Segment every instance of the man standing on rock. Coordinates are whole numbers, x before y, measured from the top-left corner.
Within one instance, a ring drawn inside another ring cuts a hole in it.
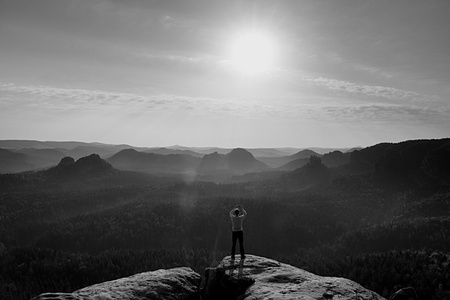
[[[233,261],[235,257],[235,251],[237,239],[239,241],[240,249],[241,259],[245,259],[245,255],[243,243],[243,221],[247,214],[245,210],[242,205],[237,205],[230,211],[229,215],[231,219],[232,227],[232,242],[231,257]]]

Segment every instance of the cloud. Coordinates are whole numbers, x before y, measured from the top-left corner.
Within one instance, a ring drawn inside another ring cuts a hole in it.
[[[371,75],[374,75],[380,78],[387,79],[391,79],[395,77],[399,77],[400,76],[398,72],[393,72],[381,69],[381,68],[370,65],[364,63],[356,62],[349,60],[336,53],[333,53],[325,56],[329,62],[337,64],[341,67],[350,68],[357,71],[362,71]]]
[[[381,123],[400,124],[448,124],[448,120],[450,117],[450,113],[447,111],[443,111],[411,105],[395,105],[372,104],[368,105],[348,106],[326,106],[321,109],[324,116],[324,118],[331,118],[339,122],[356,123],[354,124],[374,123],[383,124]]]
[[[414,92],[390,87],[375,85],[367,85],[354,83],[352,82],[323,77],[302,76],[302,80],[312,85],[323,86],[333,91],[344,92],[363,96],[381,98],[392,100],[398,100],[410,102],[418,102],[420,103],[438,100],[436,96],[424,95]]]
[[[229,142],[235,145],[244,145],[258,142],[267,145],[273,144],[280,145],[299,142],[312,144],[329,143],[342,143],[349,144],[374,143],[374,133],[383,141],[388,136],[392,139],[399,139],[441,136],[450,130],[450,110],[425,108],[408,103],[396,104],[371,103],[362,105],[352,105],[347,102],[335,102],[332,106],[329,102],[289,103],[281,101],[269,104],[256,101],[179,96],[170,94],[148,95],[108,92],[98,90],[70,89],[45,86],[24,86],[12,84],[0,84],[0,135],[4,138],[65,139],[114,141],[114,143],[146,144],[162,145],[176,143],[198,145],[224,145]]]
[[[221,114],[250,115],[255,112],[254,105],[232,100],[208,98],[206,97],[191,97],[167,94],[149,95],[143,95],[127,93],[111,92],[96,90],[61,88],[45,86],[28,86],[10,84],[0,84],[0,107],[5,107],[27,109],[34,107],[38,107],[43,110],[67,110],[71,109],[84,110],[112,110],[133,111],[137,110],[150,111],[163,111],[166,113],[172,111],[189,111],[198,114],[207,114],[214,113]]]
[[[137,50],[133,52],[136,57],[148,59],[156,61],[185,64],[196,65],[202,64],[206,65],[210,65],[216,62],[213,57],[206,55],[202,56],[198,55],[197,56],[191,55],[184,55],[167,53],[163,53],[151,52],[143,50]]]
[[[152,95],[147,96],[135,94],[110,92],[95,90],[58,88],[45,86],[23,86],[12,84],[0,84],[0,108],[14,108],[18,110],[31,110],[36,108],[42,111],[89,111],[112,112],[116,114],[130,115],[138,113],[140,115],[151,114],[164,115],[174,113],[188,114],[199,117],[241,118],[250,120],[255,119],[275,121],[283,121],[295,122],[299,120],[314,122],[334,122],[358,124],[362,123],[410,123],[447,124],[450,117],[450,109],[435,109],[428,107],[423,107],[406,102],[401,104],[368,103],[363,105],[335,104],[318,104],[286,103],[266,104],[255,101],[239,101],[231,99],[218,99],[202,97],[190,97],[166,94]],[[419,96],[392,89],[392,90],[381,87],[366,87],[362,88],[350,83],[322,78],[317,78],[313,83],[323,84],[332,89],[344,90],[348,92],[386,97],[407,98]]]

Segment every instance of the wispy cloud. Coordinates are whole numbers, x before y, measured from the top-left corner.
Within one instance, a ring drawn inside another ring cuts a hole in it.
[[[438,136],[450,130],[450,110],[420,107],[407,102],[399,104],[375,103],[356,105],[346,102],[332,104],[328,102],[306,103],[283,102],[266,104],[262,102],[194,97],[187,97],[167,94],[149,95],[109,92],[98,90],[74,89],[43,86],[30,86],[10,84],[0,84],[0,137],[12,138],[11,132],[15,132],[13,137],[49,139],[55,138],[100,140],[141,144],[147,141],[151,144],[159,145],[175,143],[219,145],[228,139],[242,146],[250,142],[253,136],[262,136],[275,139],[277,144],[287,145],[296,140],[294,132],[303,132],[298,136],[303,143],[320,144],[332,140],[336,142],[347,140],[340,140],[350,132],[354,132],[361,139],[352,139],[351,143],[373,143],[370,133],[377,132],[380,136],[392,134],[392,139],[397,139],[397,132],[411,132],[412,137]],[[380,132],[383,128],[392,128],[392,130]],[[329,132],[335,132],[335,136]]]
[[[361,105],[337,104],[333,105],[327,104],[264,104],[257,101],[238,101],[230,99],[217,99],[201,97],[190,97],[164,94],[147,96],[134,94],[109,92],[96,90],[70,89],[42,86],[24,86],[12,84],[0,84],[0,107],[13,107],[19,109],[32,109],[37,107],[41,110],[91,110],[123,112],[125,114],[153,112],[159,112],[165,114],[172,112],[185,112],[190,114],[252,119],[281,120],[304,120],[316,122],[338,122],[359,124],[358,122],[378,123],[382,122],[399,123],[447,123],[450,118],[450,110],[418,106],[412,103],[394,104],[372,103]],[[404,98],[410,99],[421,96],[415,94],[383,87],[366,87],[362,88],[350,83],[322,78],[317,78],[311,83],[324,85],[330,88],[355,93],[365,94],[370,96]]]
[[[94,90],[63,88],[44,86],[27,86],[10,84],[0,84],[0,106],[12,106],[18,108],[28,108],[37,106],[41,109],[76,109],[81,110],[86,109],[115,110],[119,109],[126,110],[141,110],[178,111],[189,110],[200,114],[213,112],[218,113],[226,113],[227,111],[234,114],[249,114],[254,112],[252,105],[241,103],[237,101],[202,97],[192,97],[166,94],[150,95],[143,95],[127,93],[109,92],[98,90]]]
[[[417,124],[444,124],[450,117],[450,111],[444,111],[433,109],[420,107],[412,105],[407,106],[407,105],[372,104],[370,105],[346,106],[327,106],[321,108],[322,113],[329,118],[339,122],[342,122],[358,124],[359,122],[366,123],[375,123],[406,124],[416,123]]]
[[[391,87],[375,85],[371,85],[359,84],[352,82],[323,77],[303,76],[301,79],[311,85],[322,86],[334,91],[343,92],[363,96],[381,98],[392,100],[398,100],[403,102],[430,103],[430,101],[437,101],[438,99],[436,96],[424,95],[411,91]]]
[[[333,53],[326,56],[327,60],[332,63],[338,64],[346,68],[350,68],[357,71],[362,71],[369,74],[374,75],[381,78],[387,79],[391,79],[395,77],[399,77],[399,73],[385,70],[381,68],[371,65],[359,62],[352,61],[348,59],[344,58],[340,55],[336,53]]]
[[[188,64],[199,65],[197,64],[211,65],[215,63],[216,61],[214,57],[206,55],[202,56],[196,55],[198,56],[194,56],[182,55],[178,54],[164,53],[150,52],[146,50],[134,50],[134,56],[139,58],[143,58],[156,61],[166,62],[173,63]]]

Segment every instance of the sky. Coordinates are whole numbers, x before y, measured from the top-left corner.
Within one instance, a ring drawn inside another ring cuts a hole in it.
[[[450,137],[450,127],[450,0],[337,0],[260,1],[166,0],[0,0],[0,139],[20,139],[97,142],[143,146],[168,146],[172,145],[234,147],[363,147],[385,142]]]

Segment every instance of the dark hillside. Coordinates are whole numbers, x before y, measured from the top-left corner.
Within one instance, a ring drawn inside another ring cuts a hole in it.
[[[204,154],[199,153],[189,150],[183,150],[164,148],[153,148],[146,150],[143,152],[150,153],[165,155],[173,154],[188,155],[200,158],[204,156]]]
[[[345,165],[349,163],[350,161],[350,154],[346,153],[345,154],[340,151],[334,151],[323,155],[322,160],[323,164],[329,167],[337,167]]]
[[[312,155],[309,159],[308,163],[292,172],[281,176],[281,181],[287,184],[292,187],[308,187],[331,179],[332,175],[332,171],[326,166],[322,163],[321,158]]]
[[[301,151],[300,151],[288,157],[291,158],[292,160],[299,159],[308,159],[312,156],[315,156],[320,157],[321,155],[311,150],[306,149]]]
[[[27,148],[18,150],[14,150],[17,152],[26,154],[29,158],[31,162],[39,168],[51,167],[57,165],[62,158],[66,156],[63,152],[56,149],[43,149]]]
[[[29,158],[25,154],[21,153],[17,153],[12,151],[0,148],[0,174],[23,172],[35,168],[33,164],[29,162]]]
[[[270,168],[267,165],[260,161],[255,158],[250,152],[242,148],[233,149],[229,154],[220,154],[216,152],[204,156],[199,164],[198,171],[202,173],[208,173],[221,172],[228,175],[249,173],[267,170]]]
[[[264,170],[269,168],[265,164],[257,160],[251,153],[244,149],[240,148],[236,148],[229,153],[224,156],[227,158],[228,164],[228,168],[235,171],[242,172],[242,171],[247,172]]]
[[[76,161],[70,157],[66,157],[62,159],[58,165],[43,172],[51,181],[68,181],[70,180],[81,181],[89,179],[107,176],[113,174],[115,171],[111,165],[102,159],[96,154],[92,154],[88,156],[83,157]]]
[[[200,162],[199,158],[188,155],[172,154],[164,155],[151,153],[139,152],[133,149],[127,149],[119,152],[106,160],[117,169],[151,173],[180,173],[193,172],[197,167]]]
[[[277,168],[277,170],[284,171],[293,171],[304,166],[309,162],[309,158],[298,158],[283,165]]]

